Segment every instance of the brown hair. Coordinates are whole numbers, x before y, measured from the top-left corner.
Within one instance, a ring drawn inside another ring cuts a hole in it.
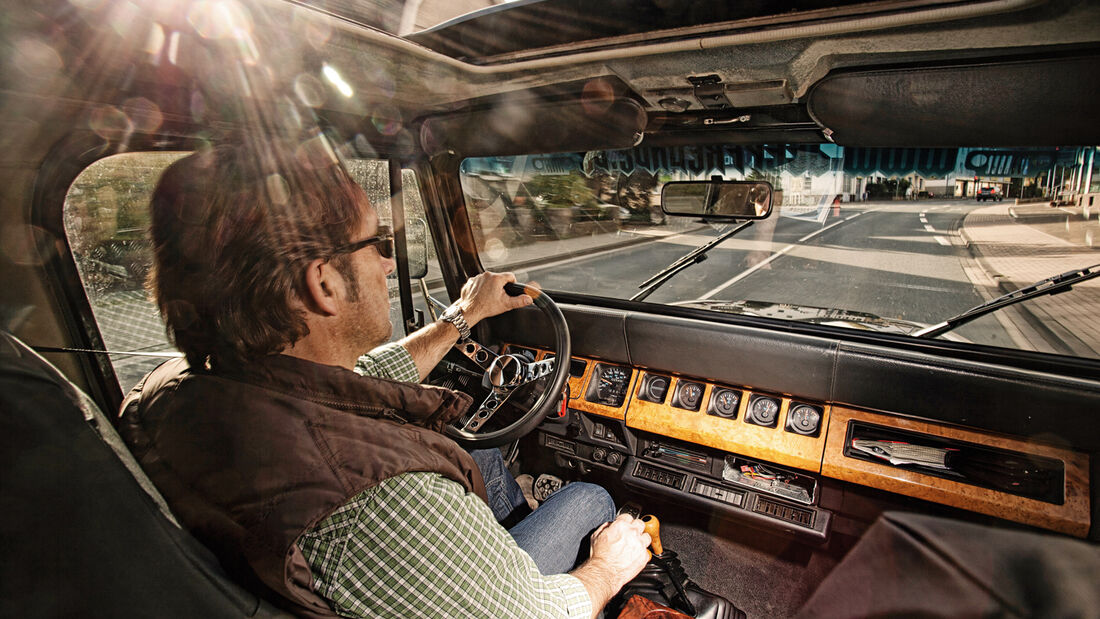
[[[193,367],[237,364],[279,352],[309,333],[303,311],[293,306],[294,298],[305,298],[305,269],[316,258],[330,259],[354,288],[348,256],[334,255],[333,249],[349,242],[360,226],[367,197],[342,166],[323,135],[295,145],[273,140],[247,140],[205,147],[167,167],[151,199],[151,230],[155,264],[148,281],[171,338]]]

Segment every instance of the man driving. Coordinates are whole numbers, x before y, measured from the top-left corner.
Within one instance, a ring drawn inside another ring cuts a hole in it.
[[[466,394],[418,384],[458,340],[461,329],[532,302],[528,296],[510,297],[502,288],[514,275],[483,273],[467,282],[453,308],[440,320],[392,345],[381,346],[391,335],[386,277],[394,268],[392,239],[360,187],[350,178],[322,137],[291,145],[265,139],[204,148],[170,166],[162,176],[151,202],[151,232],[156,262],[150,284],[170,336],[186,358],[165,363],[142,380],[123,404],[121,433],[185,526],[212,549],[233,575],[276,592],[293,612],[307,616],[594,617],[612,596],[646,564],[649,539],[642,522],[625,515],[615,518],[611,498],[599,486],[570,483],[508,530],[499,521],[515,516],[522,499],[497,450],[467,453],[439,431],[464,413],[472,399]],[[590,556],[574,568],[583,542],[592,530]]]

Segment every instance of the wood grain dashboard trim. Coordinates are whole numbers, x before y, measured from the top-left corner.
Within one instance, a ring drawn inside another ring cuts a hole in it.
[[[1079,537],[1086,537],[1090,525],[1088,455],[1068,450],[995,435],[851,409],[833,405],[821,473],[828,477],[1056,531]],[[1061,506],[878,463],[851,458],[844,455],[848,424],[854,420],[867,422],[920,433],[1062,460],[1065,466],[1065,501]]]
[[[689,411],[673,407],[669,403],[657,404],[632,397],[626,419],[628,427],[690,442],[753,458],[758,458],[778,464],[813,472],[820,472],[826,433],[830,418],[830,407],[825,405],[821,422],[822,432],[817,438],[784,431],[792,398],[782,397],[777,427],[763,427],[745,422],[747,405],[754,391],[745,390],[735,419],[728,419],[706,414],[705,409],[715,385],[705,382],[705,387],[700,411]],[[668,391],[671,396],[681,378],[674,375]]]

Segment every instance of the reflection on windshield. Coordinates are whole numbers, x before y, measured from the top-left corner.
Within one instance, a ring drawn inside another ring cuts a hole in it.
[[[468,159],[462,165],[462,181],[475,238],[485,267],[518,271],[520,279],[538,281],[544,288],[621,299],[636,297],[647,279],[692,251],[715,241],[729,226],[661,214],[660,189],[670,181],[707,179],[716,174],[728,180],[767,180],[774,188],[772,216],[706,250],[705,258],[650,292],[646,302],[908,335],[1049,276],[1098,263],[1094,241],[1100,238],[1099,205],[1092,204],[1100,190],[1100,161],[1095,148],[1029,149],[924,149],[846,148],[830,145],[643,147],[628,150]],[[977,319],[941,337],[965,342],[1077,356],[1100,357],[1100,333],[1087,321],[1100,307],[1100,279],[1080,283],[1065,294],[1034,299]]]

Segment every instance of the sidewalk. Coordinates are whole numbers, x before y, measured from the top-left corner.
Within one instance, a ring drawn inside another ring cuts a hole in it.
[[[1027,286],[1050,276],[1100,263],[1100,249],[1090,246],[1093,238],[1100,244],[1100,225],[1094,212],[1091,219],[1078,209],[1064,210],[1052,209],[1044,204],[1017,204],[1003,202],[971,211],[965,218],[961,231],[979,268],[970,270],[971,280],[991,298]],[[1072,290],[1058,295],[1035,298],[994,313],[1022,348],[1077,356],[1100,357],[1100,316],[1095,312],[1100,305],[1100,277],[1074,286]]]

